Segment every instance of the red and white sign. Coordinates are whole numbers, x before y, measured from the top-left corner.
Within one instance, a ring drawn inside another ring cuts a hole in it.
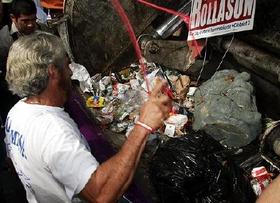
[[[190,20],[188,40],[191,40],[216,36],[234,32],[238,32],[253,29],[254,17],[255,14],[256,0],[192,0],[192,7]]]

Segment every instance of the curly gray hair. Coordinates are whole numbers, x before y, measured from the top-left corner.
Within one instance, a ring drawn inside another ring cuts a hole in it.
[[[6,79],[8,83],[10,90],[21,97],[32,96],[40,94],[47,86],[48,82],[48,68],[50,64],[54,64],[57,69],[62,70],[64,64],[66,53],[62,42],[60,38],[54,35],[48,33],[42,32],[36,32],[36,33],[26,36],[21,37],[16,41],[13,44],[10,49],[7,62],[7,68]]]

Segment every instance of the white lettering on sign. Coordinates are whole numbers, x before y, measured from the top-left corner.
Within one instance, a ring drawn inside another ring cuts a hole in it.
[[[253,28],[253,24],[255,12],[256,0],[193,0],[192,3],[191,19],[188,40],[190,40],[219,35],[226,34],[232,32],[237,32],[245,30],[249,30]],[[234,23],[240,23],[244,26],[233,26]],[[213,30],[217,30],[216,32],[212,33]]]

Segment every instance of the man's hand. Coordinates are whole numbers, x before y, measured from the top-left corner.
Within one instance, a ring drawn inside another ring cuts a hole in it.
[[[166,95],[161,92],[162,88],[166,85],[166,81],[159,81],[161,82],[157,83],[152,92],[148,100],[144,104],[141,109],[140,114],[139,121],[149,126],[154,129],[158,129],[163,123],[164,120],[168,118],[170,112],[172,107],[172,102],[170,98]]]

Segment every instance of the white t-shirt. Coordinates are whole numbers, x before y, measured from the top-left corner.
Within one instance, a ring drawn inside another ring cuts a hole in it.
[[[18,174],[25,188],[28,201],[32,203],[42,202],[51,203],[63,203],[73,201],[73,199],[84,187],[90,178],[92,173],[96,170],[98,163],[91,153],[88,145],[85,139],[78,129],[76,125],[63,108],[32,104],[25,103],[23,99],[16,104],[10,111],[8,115],[5,128],[6,136],[5,140],[7,149],[7,154],[12,160]]]

